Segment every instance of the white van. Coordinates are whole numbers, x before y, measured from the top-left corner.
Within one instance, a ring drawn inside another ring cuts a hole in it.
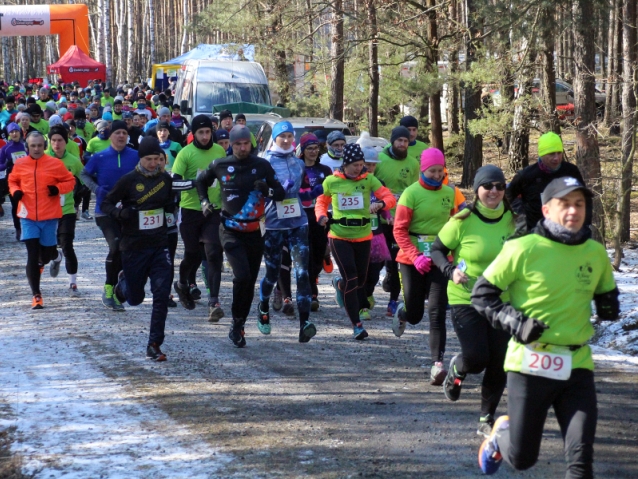
[[[188,60],[181,68],[175,92],[175,102],[180,105],[182,114],[190,121],[192,117],[201,114],[211,114],[215,105],[240,102],[246,102],[271,105],[271,98],[267,78],[261,65],[255,62],[220,60]]]

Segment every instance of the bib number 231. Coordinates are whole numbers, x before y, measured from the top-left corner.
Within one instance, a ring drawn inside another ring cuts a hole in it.
[[[163,209],[158,209],[154,210],[147,210],[139,211],[139,230],[148,230],[155,229],[161,227],[164,223],[164,213]]]
[[[342,194],[338,194],[339,210],[356,210],[364,208],[363,196],[362,192],[350,195]]]
[[[565,348],[561,348],[560,352],[556,350],[548,351],[541,347],[533,345],[525,345],[523,359],[520,373],[560,380],[567,380],[571,377],[572,361],[571,352]]]

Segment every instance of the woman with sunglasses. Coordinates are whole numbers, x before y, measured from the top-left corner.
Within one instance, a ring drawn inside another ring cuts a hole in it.
[[[429,334],[429,342],[431,357],[430,383],[437,386],[442,384],[446,374],[443,362],[446,339],[446,328],[445,324],[447,303],[447,279],[437,267],[433,265],[431,257],[431,247],[438,233],[450,218],[454,207],[454,190],[443,184],[445,161],[443,153],[434,147],[423,151],[421,155],[420,174],[419,181],[406,188],[399,199],[394,222],[394,236],[400,249],[397,255],[405,303],[399,305],[393,319],[392,330],[398,338],[404,333],[407,323],[415,325],[421,321],[424,313],[424,301],[428,298]]]
[[[447,294],[451,309],[452,322],[461,346],[461,352],[452,358],[444,383],[444,393],[449,400],[458,401],[461,392],[462,384],[467,374],[478,374],[485,370],[481,393],[481,411],[478,429],[478,434],[489,435],[494,422],[495,413],[506,383],[506,376],[503,365],[510,336],[507,332],[493,328],[485,317],[481,316],[471,304],[471,292],[476,281],[501,250],[505,241],[515,231],[515,220],[504,195],[506,183],[503,172],[495,165],[485,165],[477,171],[473,185],[476,196],[475,203],[452,218],[440,231],[432,247],[432,260],[448,280]],[[501,297],[505,302],[509,299],[506,291]],[[453,262],[447,260],[451,251]]]

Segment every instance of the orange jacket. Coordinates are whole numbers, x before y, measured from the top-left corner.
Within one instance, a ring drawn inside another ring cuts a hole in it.
[[[40,158],[36,160],[28,156],[20,158],[15,162],[12,172],[9,176],[9,190],[12,195],[19,190],[24,193],[17,210],[17,216],[35,221],[40,221],[61,218],[62,212],[60,196],[72,192],[75,186],[75,178],[67,169],[61,160],[45,154]],[[48,185],[58,187],[59,195],[49,196]]]

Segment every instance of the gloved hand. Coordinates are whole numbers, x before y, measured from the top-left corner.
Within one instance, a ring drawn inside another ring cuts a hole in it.
[[[413,263],[418,272],[423,275],[431,270],[432,261],[430,257],[425,256],[422,254],[415,259]]]
[[[261,192],[264,196],[268,197],[269,196],[269,192],[270,190],[268,186],[264,181],[260,180],[256,180],[254,183],[254,189],[257,191]]]
[[[214,209],[212,204],[207,200],[204,200],[200,202],[202,210],[204,216],[206,217],[213,213]]]
[[[317,198],[318,196],[322,195],[324,191],[322,183],[318,185],[316,185],[311,191],[311,195],[313,198]]]
[[[55,196],[59,195],[59,190],[57,186],[53,185],[48,185],[47,187],[49,191],[49,196]]]
[[[532,318],[526,318],[520,328],[518,332],[514,334],[516,340],[522,344],[528,344],[535,341],[539,339],[545,330],[549,329],[549,326],[542,322],[536,319]]]
[[[283,190],[289,191],[294,185],[294,181],[287,179],[282,185],[282,187],[285,189]]]
[[[12,196],[15,201],[19,201],[23,198],[24,194],[22,190],[16,190],[13,194]]]
[[[124,207],[120,210],[119,217],[122,220],[129,220],[138,214],[138,208],[133,206],[129,207]]]

